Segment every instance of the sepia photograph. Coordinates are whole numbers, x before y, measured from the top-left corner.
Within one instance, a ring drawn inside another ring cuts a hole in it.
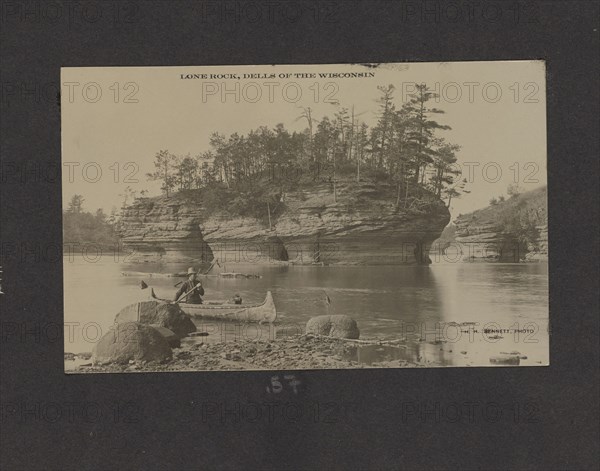
[[[144,67],[62,67],[61,72],[62,194],[64,305],[64,371],[70,374],[261,370],[549,366],[548,247],[546,121],[546,67],[544,61],[491,61],[410,63]]]

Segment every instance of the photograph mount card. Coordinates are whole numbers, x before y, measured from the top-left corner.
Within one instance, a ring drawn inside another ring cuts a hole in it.
[[[66,373],[497,366],[549,366],[548,255],[545,70],[544,61],[493,61],[487,62],[151,67],[64,67],[61,71],[65,357]]]

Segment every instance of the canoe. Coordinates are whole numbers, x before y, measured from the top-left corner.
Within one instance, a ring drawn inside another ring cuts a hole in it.
[[[276,309],[271,292],[267,291],[265,299],[262,303],[252,304],[233,304],[226,302],[209,302],[205,301],[204,304],[192,304],[180,302],[178,304],[184,312],[194,318],[235,321],[240,322],[257,322],[262,323],[267,322],[271,323],[275,321],[277,317]]]
[[[268,322],[272,323],[276,320],[277,314],[276,309],[271,292],[267,291],[266,298],[262,303],[254,304],[232,304],[228,303],[214,304],[210,303],[202,304],[198,304],[178,303],[182,310],[189,315],[196,318],[224,320],[228,320],[242,322]]]

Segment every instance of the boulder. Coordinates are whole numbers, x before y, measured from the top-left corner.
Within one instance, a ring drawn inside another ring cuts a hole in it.
[[[306,323],[306,333],[334,337],[339,338],[358,339],[360,334],[356,321],[347,315],[324,315],[313,317]]]
[[[92,363],[97,364],[115,363],[122,364],[127,364],[131,361],[164,361],[172,358],[171,346],[162,334],[155,328],[136,322],[123,322],[118,324],[103,336],[95,346],[92,353]]]
[[[157,324],[153,324],[150,326],[154,328],[168,341],[170,348],[180,348],[181,344],[180,337],[176,335],[173,331]]]
[[[196,326],[188,315],[176,304],[170,304],[154,300],[152,301],[142,301],[125,307],[115,316],[115,323],[130,322],[138,322],[148,325],[156,325],[167,328],[179,337],[183,337],[192,332],[196,332]]]

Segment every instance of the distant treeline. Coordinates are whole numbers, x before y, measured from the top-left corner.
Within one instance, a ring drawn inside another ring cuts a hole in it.
[[[68,207],[63,213],[63,244],[72,244],[69,250],[77,252],[89,247],[93,246],[102,250],[115,248],[118,240],[114,229],[115,219],[114,211],[109,217],[104,213],[102,209],[98,209],[94,214],[83,210],[83,206],[84,198],[80,195],[74,195],[71,199]]]
[[[451,128],[433,119],[445,112],[429,105],[430,101],[438,96],[424,85],[417,86],[409,101],[397,108],[393,95],[394,85],[378,88],[376,123],[371,128],[356,114],[353,106],[349,108],[338,105],[335,115],[316,120],[310,107],[300,109],[296,120],[306,122],[307,126],[302,132],[289,132],[281,123],[272,128],[262,126],[244,135],[233,133],[228,137],[215,131],[210,138],[210,149],[195,155],[176,156],[163,149],[155,154],[155,172],[147,174],[150,180],[160,181],[166,197],[177,191],[210,189],[212,194],[243,194],[243,201],[249,201],[248,209],[258,202],[277,201],[273,186],[256,185],[260,181],[272,182],[277,180],[279,192],[284,192],[300,182],[330,181],[334,194],[336,182],[369,179],[393,184],[397,190],[393,196],[398,207],[409,198],[426,193],[449,202],[464,192],[465,180],[455,181],[460,170],[455,165],[460,146],[446,140],[441,134]],[[214,201],[215,205],[230,203],[218,196]]]

